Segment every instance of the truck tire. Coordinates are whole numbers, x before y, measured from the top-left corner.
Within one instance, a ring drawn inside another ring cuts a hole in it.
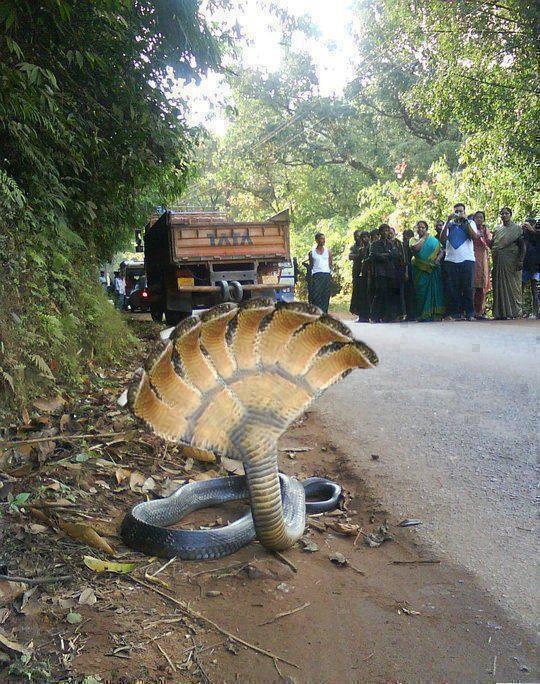
[[[217,284],[220,288],[221,300],[222,302],[226,302],[230,301],[230,295],[229,284],[228,282],[224,280],[219,280],[221,281],[217,281]]]
[[[236,303],[240,303],[243,298],[243,289],[241,284],[237,281],[231,281],[229,284],[230,296],[230,300]]]
[[[191,312],[179,311],[167,309],[165,311],[165,319],[167,324],[173,326],[177,325],[179,323],[183,320],[191,315]]]
[[[151,304],[150,309],[151,317],[153,321],[158,322],[162,322],[163,316],[163,310],[159,307]]]

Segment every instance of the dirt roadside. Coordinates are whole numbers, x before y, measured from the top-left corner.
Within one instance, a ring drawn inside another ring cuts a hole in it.
[[[418,542],[415,527],[402,528],[383,509],[346,454],[337,449],[316,408],[289,430],[280,444],[282,470],[300,476],[325,475],[339,482],[347,492],[345,512],[312,518],[306,536],[313,552],[296,547],[277,558],[256,543],[221,561],[194,563],[174,561],[152,579],[144,579],[164,566],[164,561],[145,559],[123,547],[117,535],[118,523],[129,506],[142,498],[144,490],[161,495],[183,478],[213,477],[223,469],[216,464],[194,463],[153,437],[131,433],[122,438],[87,439],[84,444],[59,442],[40,459],[27,473],[21,461],[6,482],[12,494],[31,491],[41,494],[3,517],[2,572],[25,577],[71,574],[70,581],[26,589],[12,600],[0,603],[0,642],[8,638],[24,647],[32,646],[34,655],[25,662],[14,650],[0,644],[0,681],[171,682],[259,683],[274,682],[320,683],[355,682],[534,682],[540,678],[533,637],[511,622],[467,573],[433,556],[432,550]],[[134,428],[130,418],[118,411],[113,401],[125,383],[125,369],[109,369],[103,390],[50,417],[48,430],[69,417],[66,432],[119,432]],[[115,561],[139,563],[130,575],[92,572],[82,561],[85,554],[107,560],[107,555],[74,539],[61,525],[71,520],[88,525],[115,549]],[[232,519],[240,508],[232,506],[191,516],[187,522],[197,524]],[[364,536],[378,531],[387,518],[391,539],[374,548],[367,547]],[[214,626],[275,656],[264,655],[224,634]],[[330,560],[337,552],[348,562],[341,567]],[[361,457],[370,462],[370,452]]]

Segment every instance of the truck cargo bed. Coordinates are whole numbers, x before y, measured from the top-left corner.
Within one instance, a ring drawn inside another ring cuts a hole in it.
[[[288,227],[282,223],[236,223],[232,226],[231,223],[194,225],[178,224],[173,216],[171,220],[172,250],[174,260],[180,262],[184,261],[231,260],[255,258],[262,259],[267,258],[288,259],[289,251],[288,236]]]

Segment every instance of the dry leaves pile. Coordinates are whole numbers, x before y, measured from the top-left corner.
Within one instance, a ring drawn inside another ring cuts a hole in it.
[[[135,503],[147,497],[168,496],[185,482],[223,475],[228,471],[207,454],[168,446],[159,439],[140,431],[129,415],[115,403],[129,374],[119,369],[112,369],[106,373],[99,372],[99,390],[68,401],[59,396],[37,400],[22,415],[22,421],[5,428],[0,436],[0,501],[2,554],[0,563],[0,589],[0,668],[29,668],[36,660],[41,644],[32,639],[28,617],[38,621],[43,643],[48,632],[55,631],[59,637],[49,649],[59,652],[59,672],[67,673],[73,660],[85,648],[80,629],[94,614],[113,604],[120,613],[125,602],[118,584],[122,575],[148,566],[149,561],[125,548],[119,537],[119,525],[126,511]],[[123,645],[118,643],[116,657],[127,656]],[[192,649],[190,659],[194,672],[196,667]],[[226,467],[235,470],[238,465],[232,461]]]

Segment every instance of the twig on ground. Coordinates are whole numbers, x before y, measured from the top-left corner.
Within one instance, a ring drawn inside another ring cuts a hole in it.
[[[111,433],[102,433],[94,434],[90,433],[84,434],[70,435],[60,434],[51,436],[27,439],[26,440],[4,441],[0,441],[0,449],[4,448],[8,448],[22,444],[31,444],[52,441],[76,441],[82,439],[99,439],[111,437],[118,437],[126,435],[130,430],[118,433],[113,432]]]
[[[213,649],[223,645],[223,644],[227,642],[220,642],[199,649],[196,645],[183,650],[182,655],[190,652],[196,649],[198,649],[198,654],[199,653]]]
[[[163,634],[157,635],[149,639],[145,642],[143,642],[143,646],[148,644],[156,641],[163,638],[170,636],[173,632],[169,631],[164,633]]]
[[[273,662],[275,667],[278,674],[283,681],[284,677],[281,671],[280,670],[276,659],[274,659]]]
[[[169,666],[173,672],[176,672],[176,668],[174,664],[169,656],[160,644],[157,644],[157,646],[160,651],[166,660],[168,662]]]
[[[19,576],[15,576],[0,574],[0,580],[5,580],[17,582],[22,582],[30,585],[51,584],[69,580],[73,577],[71,575],[59,576],[47,576],[34,578],[30,578]]]
[[[194,573],[188,573],[191,578],[206,574],[211,574],[225,570],[229,570],[236,567],[238,571],[249,564],[240,560],[229,565],[215,568],[212,568]]]
[[[391,564],[401,565],[418,564],[437,564],[442,562],[438,559],[419,559],[417,560],[412,560],[408,561],[404,560],[394,560],[389,563]]]
[[[174,556],[174,557],[170,559],[154,573],[148,573],[148,577],[150,577],[154,578],[176,560],[177,556]]]
[[[363,576],[365,576],[365,572],[364,572],[350,563],[349,562],[349,567],[359,574]]]
[[[327,531],[325,526],[321,524],[319,524],[314,521],[310,519],[308,522],[309,527],[310,527],[321,533],[325,533]]]
[[[296,565],[277,550],[274,550],[273,553],[278,559],[286,565],[295,573],[297,573],[298,569]]]
[[[270,619],[259,624],[261,626],[267,625],[273,623],[279,619],[291,615],[300,611],[310,606],[312,603],[308,602],[298,607],[289,611],[283,612]]]
[[[174,624],[182,621],[185,617],[175,617],[177,618],[161,619],[157,621],[152,622],[143,627],[143,631],[146,631],[148,629],[152,629],[156,627],[161,624]]]
[[[360,537],[363,532],[363,527],[361,527],[358,532],[354,540],[353,545],[355,548],[357,545],[357,543]]]
[[[371,652],[371,653],[367,655],[367,656],[362,659],[363,662],[365,662],[372,658],[374,656],[375,652]]]
[[[195,643],[194,637],[192,635],[192,641],[194,646],[193,655],[193,659],[199,670],[204,680],[205,684],[212,684],[211,680],[209,676],[203,667],[198,657],[201,651],[197,647]]]
[[[215,622],[207,617],[189,608],[185,603],[149,584],[127,574],[124,578],[129,579],[137,584],[154,592],[178,606],[184,613],[193,619],[202,621],[210,625],[220,633],[248,648],[272,659],[276,658],[281,661],[298,669],[300,669],[297,664],[273,653],[257,646],[239,637],[223,628]]]

